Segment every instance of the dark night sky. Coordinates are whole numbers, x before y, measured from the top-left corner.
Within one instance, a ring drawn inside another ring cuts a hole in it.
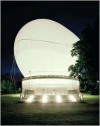
[[[36,1],[29,1],[31,2],[25,1],[21,1],[23,2],[18,1],[14,2],[15,1],[2,1],[1,4],[1,74],[10,74],[11,67],[13,59],[13,52],[14,40],[18,32],[22,26],[32,20],[40,18],[46,18],[51,19],[60,23],[69,29],[73,32],[79,37],[81,32],[88,23],[92,25],[93,25],[94,22],[96,18],[99,14],[99,2],[97,1],[83,1],[85,2],[79,1],[69,1],[71,2],[66,1],[60,2],[62,1],[44,1],[46,2],[40,1],[42,2]],[[19,73],[20,73],[16,65],[16,76],[18,72]]]

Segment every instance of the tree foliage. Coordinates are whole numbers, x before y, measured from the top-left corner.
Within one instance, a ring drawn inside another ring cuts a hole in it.
[[[1,83],[1,93],[6,93],[7,94],[12,93],[16,93],[16,85],[12,82],[8,80],[2,80]]]
[[[77,60],[75,65],[71,65],[68,70],[70,71],[70,76],[73,77],[77,77],[81,80],[80,81],[87,83],[85,82],[90,83],[95,83],[98,79],[99,81],[99,23],[97,19],[94,25],[94,26],[87,25],[85,29],[83,30],[81,34],[80,41],[77,42],[73,44],[73,49],[71,51],[72,58],[73,56],[77,56],[78,58],[78,60]]]

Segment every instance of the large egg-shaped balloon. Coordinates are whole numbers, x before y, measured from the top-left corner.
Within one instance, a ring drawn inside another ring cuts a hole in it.
[[[79,38],[73,33],[65,27],[62,25],[54,21],[47,19],[37,19],[32,21],[31,21],[23,26],[18,33],[15,39],[14,47],[14,51],[15,59],[20,70],[24,77],[29,77],[31,72],[31,76],[44,75],[64,75],[68,76],[69,75],[68,68],[71,64],[75,64],[76,58],[71,56],[71,51],[73,43],[79,41]]]

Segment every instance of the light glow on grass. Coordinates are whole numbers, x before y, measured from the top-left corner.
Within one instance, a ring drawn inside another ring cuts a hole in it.
[[[70,95],[68,96],[70,101],[75,102],[77,101],[74,95]]]
[[[42,103],[47,103],[48,101],[48,96],[47,95],[43,95],[42,99]]]
[[[19,94],[8,94],[8,96],[13,97],[19,97],[21,95]]]
[[[57,103],[61,103],[62,101],[62,99],[60,95],[56,95],[56,101]]]
[[[25,101],[28,103],[32,103],[34,98],[34,96],[32,95]]]

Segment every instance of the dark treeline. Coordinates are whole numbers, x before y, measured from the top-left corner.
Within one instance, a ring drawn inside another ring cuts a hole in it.
[[[85,90],[88,91],[86,90],[91,90],[92,94],[98,94],[99,92],[99,81],[98,83],[99,79],[99,19],[96,19],[95,24],[94,22],[94,26],[92,26],[88,24],[85,28],[81,33],[80,41],[77,42],[73,44],[73,49],[71,51],[71,55],[73,56],[77,56],[78,58],[78,60],[77,60],[75,65],[71,65],[68,70],[70,71],[70,75],[71,77],[75,77],[79,78],[80,83],[80,87],[83,88],[87,89]]]

